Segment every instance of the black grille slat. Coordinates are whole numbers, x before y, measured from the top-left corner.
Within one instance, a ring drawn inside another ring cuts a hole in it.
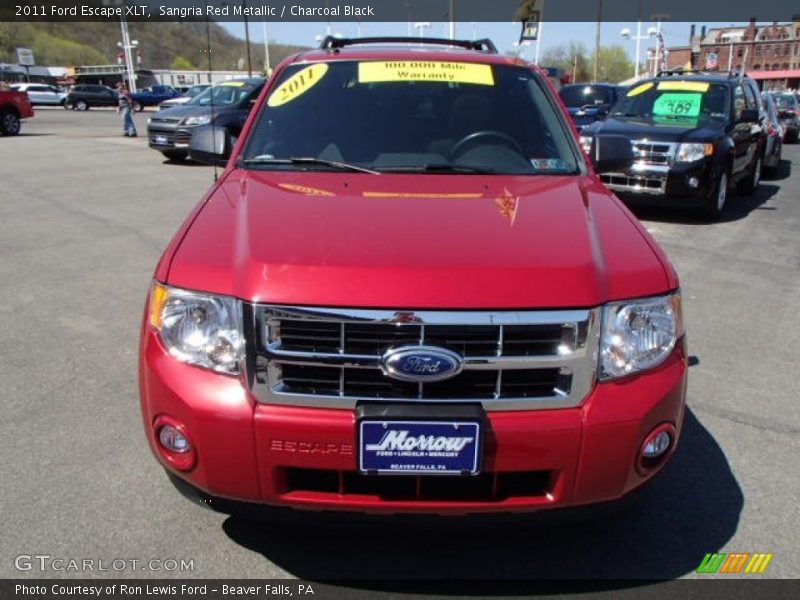
[[[338,352],[341,344],[340,323],[336,322],[307,320],[282,320],[280,324],[280,336],[281,346],[283,350],[303,352],[332,353]]]
[[[426,327],[424,341],[426,345],[445,347],[466,357],[477,356],[493,356],[497,354],[499,335],[499,326],[472,326],[466,327],[458,325],[432,325]]]
[[[513,325],[504,327],[503,336],[503,356],[540,356],[556,354],[559,346],[563,340],[564,328],[560,325]]]
[[[293,393],[306,394],[338,394],[340,374],[340,369],[336,367],[321,367],[287,364],[282,366],[282,381],[285,388]]]
[[[345,353],[376,355],[380,355],[393,346],[418,344],[421,336],[421,326],[414,324],[399,324],[383,323],[371,324],[345,323]]]
[[[285,468],[286,492],[316,492],[345,495],[378,497],[384,500],[407,501],[495,502],[517,497],[542,497],[550,491],[552,478],[550,471],[489,472],[467,477],[450,477],[418,475],[365,475],[358,472],[299,468]]]

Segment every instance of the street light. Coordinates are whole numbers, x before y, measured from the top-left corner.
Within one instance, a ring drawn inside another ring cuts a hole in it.
[[[657,29],[653,27],[648,28],[647,35],[641,35],[641,28],[642,24],[639,20],[637,23],[637,36],[631,36],[631,32],[629,28],[623,28],[620,33],[620,34],[624,39],[635,40],[636,44],[635,63],[635,73],[634,78],[639,79],[640,59],[640,41],[651,39],[657,34]]]
[[[423,38],[425,30],[430,28],[432,23],[428,22],[417,22],[413,24],[414,28],[418,29],[420,33],[420,38]]]

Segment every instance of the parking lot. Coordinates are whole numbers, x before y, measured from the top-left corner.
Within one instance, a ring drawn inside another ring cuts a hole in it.
[[[796,453],[800,448],[800,414],[797,354],[800,335],[800,145],[786,145],[778,178],[763,181],[755,197],[733,199],[722,222],[711,224],[693,214],[665,209],[636,211],[667,252],[681,276],[691,361],[687,420],[677,457],[635,508],[599,520],[553,525],[500,526],[472,532],[468,521],[457,521],[457,527],[402,530],[387,523],[363,529],[260,525],[213,512],[179,497],[150,453],[143,434],[137,392],[137,339],[144,299],[156,262],[172,234],[213,180],[211,167],[171,163],[146,146],[146,112],[135,115],[140,138],[124,138],[114,110],[71,111],[41,108],[17,138],[0,138],[1,191],[0,198],[0,305],[3,327],[0,367],[2,422],[0,428],[3,535],[0,541],[0,577],[121,576],[338,579],[475,578],[690,578],[706,552],[768,552],[774,555],[764,576],[796,578],[800,565],[797,549],[800,490]],[[192,571],[81,573],[16,569],[15,556],[41,554],[67,559],[193,560]]]

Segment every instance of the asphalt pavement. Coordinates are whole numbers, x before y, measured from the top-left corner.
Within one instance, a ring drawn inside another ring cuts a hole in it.
[[[510,578],[698,578],[694,571],[706,552],[766,552],[774,554],[764,576],[790,578],[800,574],[800,483],[797,456],[800,444],[800,386],[797,371],[800,327],[800,145],[785,146],[779,177],[764,181],[753,198],[733,198],[723,222],[711,224],[690,213],[665,209],[636,211],[667,252],[681,277],[691,359],[686,430],[675,459],[635,507],[595,520],[545,525],[523,522],[471,529],[470,521],[441,518],[447,526],[410,529],[383,522],[363,528],[260,524],[216,513],[179,496],[149,452],[143,433],[137,393],[137,338],[145,295],[157,260],[173,233],[212,181],[212,168],[170,162],[146,147],[145,114],[135,115],[141,138],[122,138],[119,119],[111,110],[72,111],[41,108],[17,138],[0,138],[0,340],[0,482],[0,577],[298,577],[307,579]],[[94,571],[63,571],[52,568],[51,559],[94,560]],[[169,559],[193,561],[190,570],[169,570]],[[45,571],[23,557],[49,555]],[[136,567],[110,568],[113,560],[140,561]],[[153,558],[162,561],[160,571],[140,566]]]

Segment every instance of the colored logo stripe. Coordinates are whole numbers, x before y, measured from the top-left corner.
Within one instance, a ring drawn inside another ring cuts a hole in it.
[[[741,574],[744,567],[744,573],[749,574],[763,573],[774,554],[768,553],[756,553],[751,555],[750,553],[707,553],[696,570],[697,573],[706,574],[716,573],[733,574]]]

